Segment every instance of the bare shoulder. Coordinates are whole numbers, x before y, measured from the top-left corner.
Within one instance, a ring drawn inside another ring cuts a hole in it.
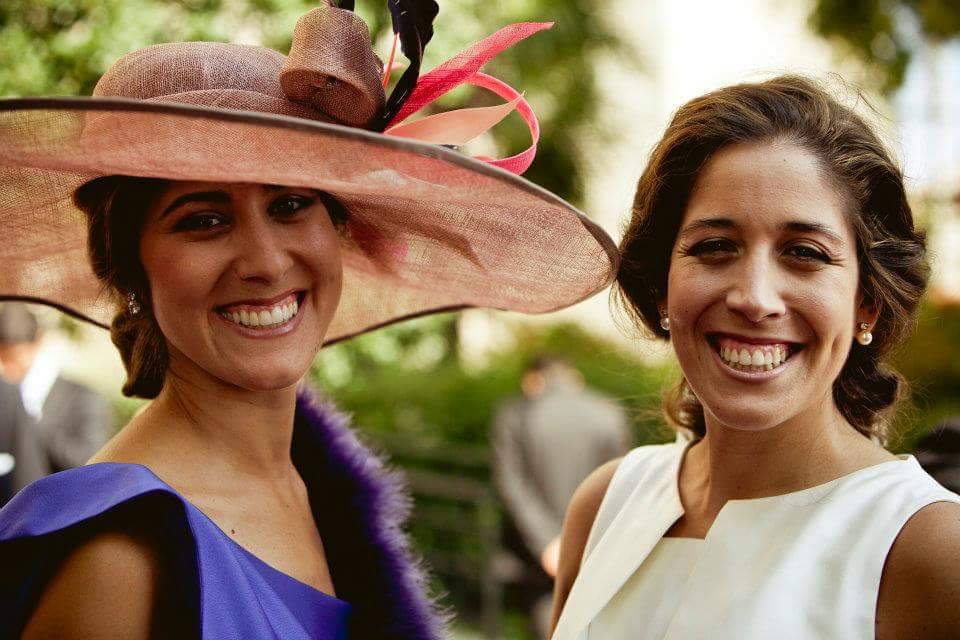
[[[72,551],[49,582],[24,630],[23,638],[27,640],[57,637],[65,640],[85,638],[146,638],[151,636],[151,621],[159,582],[160,564],[158,554],[145,537],[128,533],[106,532],[95,536]]]
[[[570,542],[579,541],[581,554],[595,518],[609,486],[623,458],[621,457],[604,464],[593,471],[579,486],[572,497],[564,522],[564,538],[569,534]]]
[[[580,485],[574,494],[568,507],[563,526],[558,570],[554,590],[554,601],[552,627],[556,626],[559,617],[577,575],[591,528],[611,482],[623,458],[617,458],[594,470]]]
[[[179,560],[179,551],[192,543],[189,532],[174,524],[176,515],[169,507],[179,509],[179,503],[174,504],[165,496],[159,495],[125,503],[93,520],[77,531],[71,547],[44,586],[21,637],[28,639],[55,638],[66,640],[110,638],[193,637],[198,621],[196,615],[197,589],[195,569]]]
[[[955,606],[960,597],[960,503],[938,502],[929,505],[917,512],[904,526],[891,548],[883,571],[877,606],[877,639],[882,640],[892,638],[911,637],[919,640],[955,638],[960,624],[960,610]]]

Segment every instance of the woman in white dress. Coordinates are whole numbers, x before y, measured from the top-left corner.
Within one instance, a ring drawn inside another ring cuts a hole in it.
[[[672,344],[683,373],[682,383],[666,401],[665,413],[680,433],[675,444],[641,447],[593,472],[573,497],[564,527],[555,595],[553,640],[681,639],[960,638],[960,497],[938,486],[910,456],[894,456],[885,449],[888,417],[903,392],[903,379],[885,363],[886,355],[908,335],[928,276],[923,232],[915,229],[900,171],[864,120],[810,80],[785,75],[765,82],[727,87],[691,101],[677,112],[639,181],[631,219],[622,244],[617,296],[637,324]]]

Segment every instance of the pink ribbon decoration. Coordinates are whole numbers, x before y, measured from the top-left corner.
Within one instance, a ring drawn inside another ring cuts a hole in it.
[[[538,32],[552,27],[554,23],[517,23],[503,28],[469,47],[430,72],[420,77],[411,95],[391,123],[385,134],[433,142],[448,138],[462,142],[482,134],[503,119],[512,109],[503,108],[512,104],[526,123],[531,134],[532,144],[523,152],[504,159],[477,158],[500,168],[519,175],[527,170],[535,157],[540,133],[538,121],[531,107],[520,93],[502,81],[479,71],[484,64],[504,50]],[[464,109],[438,114],[410,123],[401,124],[408,117],[462,84],[470,84],[490,91],[507,100],[507,105],[484,108]]]
[[[388,129],[384,134],[412,139],[435,144],[459,146],[465,144],[496,125],[514,110],[519,101],[519,97],[511,101],[488,107],[466,108],[443,112],[417,119],[406,121]]]

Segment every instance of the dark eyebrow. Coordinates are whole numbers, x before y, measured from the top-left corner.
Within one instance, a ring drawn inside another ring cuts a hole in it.
[[[842,245],[844,241],[841,235],[832,228],[821,223],[802,221],[792,221],[783,225],[783,229],[797,233],[817,233],[825,235],[837,243]],[[707,218],[694,221],[681,231],[680,236],[684,236],[702,229],[733,229],[737,227],[736,223],[728,218]]]
[[[697,220],[691,223],[681,231],[680,236],[685,236],[701,229],[732,229],[737,226],[730,218],[707,218]]]
[[[794,221],[787,224],[783,227],[789,231],[801,233],[817,233],[825,235],[840,245],[845,244],[842,236],[830,227],[820,223]]]
[[[185,194],[175,199],[169,206],[164,209],[159,218],[161,220],[177,208],[185,204],[193,202],[226,203],[232,202],[229,194],[224,191],[209,191],[207,192],[194,192]]]

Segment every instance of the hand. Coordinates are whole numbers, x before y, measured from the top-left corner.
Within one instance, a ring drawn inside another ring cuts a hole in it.
[[[555,578],[557,573],[559,561],[560,547],[560,536],[557,536],[545,547],[541,554],[540,559],[541,565],[544,570],[551,578]]]

